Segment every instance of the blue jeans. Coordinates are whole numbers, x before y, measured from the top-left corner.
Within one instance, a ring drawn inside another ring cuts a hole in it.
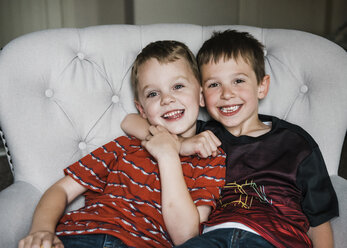
[[[212,231],[206,233],[191,239],[187,241],[183,244],[175,247],[178,248],[195,248],[193,247],[202,248],[273,248],[275,247],[259,235],[246,231],[234,228],[222,228],[224,229],[219,229]]]
[[[64,244],[64,248],[127,248],[127,246],[119,239],[113,236],[105,234],[91,234],[87,235],[69,235],[59,236],[59,238],[63,243]]]

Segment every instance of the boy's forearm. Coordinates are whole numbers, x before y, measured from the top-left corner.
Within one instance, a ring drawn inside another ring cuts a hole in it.
[[[59,187],[52,187],[46,191],[43,196],[39,202],[37,206],[34,214],[31,228],[29,233],[33,233],[39,231],[48,231],[52,233],[55,233],[55,228],[61,216],[64,212],[65,208],[67,204],[67,199],[66,195],[63,190]]]
[[[198,235],[200,222],[199,213],[189,193],[185,182],[179,157],[177,155],[176,159],[164,159],[163,165],[159,160],[160,177],[162,189],[162,211],[165,224],[171,238],[176,246],[183,243],[194,236]]]
[[[314,248],[332,248],[334,247],[333,236],[331,225],[329,221],[318,226],[310,228],[308,233],[309,237],[312,241],[313,245]]]
[[[145,139],[149,134],[149,126],[150,126],[147,120],[147,119],[142,118],[139,114],[128,114],[123,120],[121,124],[121,127],[124,132],[129,135],[135,136],[137,138],[141,140],[145,140]]]
[[[32,226],[30,232],[31,233],[38,231],[49,231],[53,233],[55,232],[55,228],[60,218],[64,212],[67,205],[72,201],[78,196],[85,192],[87,189],[78,183],[73,179],[69,176],[65,176],[48,189],[44,194],[38,204],[35,211],[33,218]]]

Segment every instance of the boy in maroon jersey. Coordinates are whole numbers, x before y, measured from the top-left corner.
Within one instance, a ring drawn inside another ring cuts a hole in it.
[[[57,248],[138,247],[171,247],[182,243],[198,234],[200,223],[206,221],[225,182],[225,154],[220,150],[216,151],[217,144],[209,138],[215,157],[203,159],[197,156],[189,156],[179,157],[180,143],[177,137],[190,137],[196,134],[196,122],[199,110],[199,104],[203,104],[202,92],[199,82],[199,72],[194,56],[183,43],[172,41],[159,41],[150,44],[138,55],[133,65],[132,76],[133,87],[135,94],[135,103],[141,115],[153,125],[159,126],[150,128],[151,134],[142,142],[134,137],[122,136],[104,145],[65,169],[65,176],[45,192],[36,209],[29,235],[20,241],[19,248],[40,247],[48,248],[53,245]],[[60,218],[68,204],[81,194],[85,195],[85,206],[78,210],[69,212]],[[195,148],[203,153],[207,150]],[[211,149],[207,148],[209,154]]]

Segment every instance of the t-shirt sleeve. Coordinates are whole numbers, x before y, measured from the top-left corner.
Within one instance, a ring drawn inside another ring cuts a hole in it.
[[[312,152],[302,163],[299,167],[297,182],[303,193],[302,208],[304,213],[308,218],[310,225],[314,227],[324,223],[339,215],[338,202],[336,194],[327,171],[326,166],[321,153],[318,147],[315,147]]]
[[[196,125],[196,134],[198,134],[206,130],[205,125],[206,127],[206,122],[201,120],[197,120]]]
[[[78,161],[72,164],[64,170],[65,175],[68,175],[83,186],[87,188],[92,191],[99,192],[103,192],[106,185],[107,176],[109,175],[110,169],[117,159],[117,153],[118,149],[116,139],[98,148]]]
[[[211,206],[212,208],[216,208],[216,202],[219,198],[221,189],[225,184],[225,160],[226,156],[222,149],[219,149],[219,153],[215,158],[211,157],[207,159],[208,163],[204,164],[201,170],[196,169],[193,176],[195,180],[194,187],[191,191],[191,196],[196,206],[205,205]]]

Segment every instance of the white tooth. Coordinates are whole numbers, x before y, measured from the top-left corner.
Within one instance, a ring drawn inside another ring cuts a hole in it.
[[[224,112],[231,112],[235,111],[240,107],[238,105],[236,106],[226,108],[222,108],[220,109]]]
[[[169,113],[164,115],[164,117],[169,117],[174,116],[181,113],[183,111],[173,111],[175,112],[171,112]]]

